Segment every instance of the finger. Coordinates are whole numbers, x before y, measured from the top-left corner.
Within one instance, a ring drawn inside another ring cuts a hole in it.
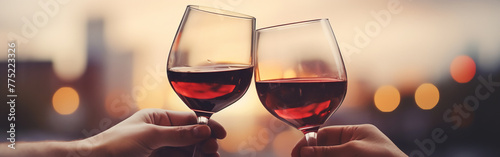
[[[210,137],[211,133],[210,127],[206,125],[197,125],[177,126],[155,126],[158,132],[157,135],[160,137],[152,139],[157,141],[155,142],[158,143],[158,146],[171,146],[176,147],[192,145],[207,139]]]
[[[204,141],[202,145],[202,149],[201,149],[204,154],[213,154],[217,153],[218,148],[218,144],[215,138],[209,138],[208,140]]]
[[[197,119],[194,113],[190,112],[171,111],[167,110],[157,109],[149,109],[144,112],[149,112],[146,114],[150,115],[151,123],[153,124],[165,126],[174,126],[189,125],[196,124]],[[213,131],[211,136],[221,139],[225,138],[226,134],[227,134],[225,130],[220,123],[217,122],[213,120],[209,120],[208,124]]]
[[[302,147],[307,146],[307,142],[305,138],[303,137],[295,146],[292,150],[292,152],[291,156],[294,157],[300,157],[300,151]]]
[[[330,126],[322,128],[318,131],[318,145],[321,146],[325,146],[340,145],[348,142],[352,139],[355,132],[358,126],[354,125],[348,125],[346,126]]]
[[[359,155],[360,151],[358,150],[362,150],[367,148],[362,148],[360,142],[356,141],[352,141],[341,145],[331,146],[309,146],[303,147],[300,151],[301,157],[322,157],[326,156],[331,157],[335,157],[354,156]]]
[[[192,112],[174,111],[167,110],[168,117],[168,121],[169,119],[171,125],[175,126],[186,125],[196,124],[197,122],[197,120],[196,115]]]
[[[357,126],[330,126],[322,128],[318,131],[318,136],[317,140],[318,146],[332,146],[339,145],[344,143],[349,142],[353,135],[353,133],[356,129]],[[301,149],[306,146],[307,146],[307,142],[305,138],[302,138],[296,145],[293,149],[292,152],[292,157],[297,157],[301,156]]]
[[[163,110],[163,112],[161,112],[158,114],[156,115],[159,115],[157,123],[154,123],[158,125],[169,126],[174,126],[187,125],[196,124],[197,120],[196,115],[192,112],[185,112],[177,111]]]
[[[209,120],[208,125],[210,128],[212,132],[212,137],[214,137],[218,139],[222,139],[226,137],[227,133],[225,129],[222,126],[222,125],[214,120]]]
[[[329,156],[333,157],[330,152],[329,146],[313,146],[315,147],[305,146],[307,147],[302,147],[300,151],[300,156],[303,157],[318,157]]]
[[[194,113],[193,112],[189,112],[173,111],[161,109],[144,109],[139,111],[135,114],[132,116],[140,116],[140,120],[145,122],[151,124],[166,126],[172,126],[187,125],[196,124],[196,117]]]
[[[352,136],[356,136],[352,139],[360,140],[363,139],[375,141],[387,141],[392,143],[392,141],[382,132],[375,126],[371,124],[363,124],[356,127],[358,127],[354,135]]]
[[[197,119],[194,113],[192,112],[188,112],[172,111],[160,109],[147,109],[139,111],[141,112],[145,112],[146,116],[146,122],[153,124],[165,126],[174,126],[189,125],[196,124],[196,119]],[[209,120],[208,124],[213,131],[211,136],[221,139],[225,138],[226,134],[227,134],[225,130],[220,123],[217,122],[213,120]]]

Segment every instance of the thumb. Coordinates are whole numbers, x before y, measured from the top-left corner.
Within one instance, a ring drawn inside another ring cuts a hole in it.
[[[205,125],[188,125],[186,126],[158,126],[159,133],[156,139],[154,140],[158,140],[158,144],[160,144],[160,148],[162,146],[171,146],[176,147],[192,145],[199,142],[204,140],[210,137],[211,133],[209,126]]]

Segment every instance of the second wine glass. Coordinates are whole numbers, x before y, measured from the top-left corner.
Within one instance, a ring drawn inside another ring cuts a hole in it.
[[[342,58],[335,38],[328,19],[318,19],[292,23],[268,27],[257,30],[256,37],[256,62],[255,75],[256,87],[260,101],[269,112],[279,119],[300,130],[305,134],[308,145],[313,146],[317,145],[317,132],[319,128],[337,109],[344,99],[347,88],[347,79],[346,72]]]
[[[173,89],[186,105],[195,112],[198,118],[198,124],[207,124],[210,117],[215,113],[221,110],[235,102],[242,97],[250,85],[253,71],[253,53],[252,44],[255,25],[255,18],[251,16],[229,11],[207,7],[189,5],[186,10],[183,17],[174,40],[169,54],[167,66],[167,75],[170,83]],[[192,157],[201,156],[201,152],[197,151],[198,146],[196,146]]]

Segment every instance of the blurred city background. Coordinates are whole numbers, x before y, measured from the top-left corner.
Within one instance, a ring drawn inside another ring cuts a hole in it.
[[[469,1],[465,0],[387,0],[371,1],[365,0],[343,1],[249,1],[237,0],[175,1],[171,0],[131,1],[21,0],[14,1],[0,0],[0,50],[6,52],[8,41],[17,40],[16,65],[16,90],[18,95],[16,107],[16,136],[18,141],[69,140],[85,138],[109,128],[140,109],[155,108],[189,111],[173,91],[168,83],[166,75],[166,58],[178,26],[187,5],[200,5],[230,10],[254,16],[257,20],[257,28],[291,22],[319,18],[329,18],[344,57],[348,75],[348,92],[344,103],[325,125],[342,125],[370,123],[376,125],[406,153],[412,156],[450,156],[459,157],[500,155],[498,148],[500,121],[500,1],[492,0]],[[221,156],[288,156],[296,142],[303,136],[301,132],[284,124],[269,114],[260,103],[253,84],[241,100],[213,116],[228,132],[228,136],[219,142]],[[0,56],[0,81],[5,85],[7,81],[7,54]],[[9,108],[5,103],[0,108],[0,130],[7,130],[9,124],[6,118]],[[433,139],[436,133],[442,132],[447,138],[443,141]],[[1,101],[6,102],[7,88],[1,88]],[[5,142],[8,134],[0,133],[0,142]]]

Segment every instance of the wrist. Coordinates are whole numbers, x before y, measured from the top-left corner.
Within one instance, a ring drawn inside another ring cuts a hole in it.
[[[16,147],[16,149],[9,149],[5,150],[0,148],[1,155],[9,156],[25,157],[40,156],[63,157],[70,156],[78,157],[93,156],[99,156],[94,146],[93,146],[86,140],[78,140],[76,141],[63,142],[59,141],[52,141],[30,142],[19,142]]]
[[[97,137],[95,136],[92,137],[76,141],[72,141],[72,151],[68,152],[67,156],[89,157],[106,157],[108,156],[106,152],[105,148],[99,141],[95,139]]]

